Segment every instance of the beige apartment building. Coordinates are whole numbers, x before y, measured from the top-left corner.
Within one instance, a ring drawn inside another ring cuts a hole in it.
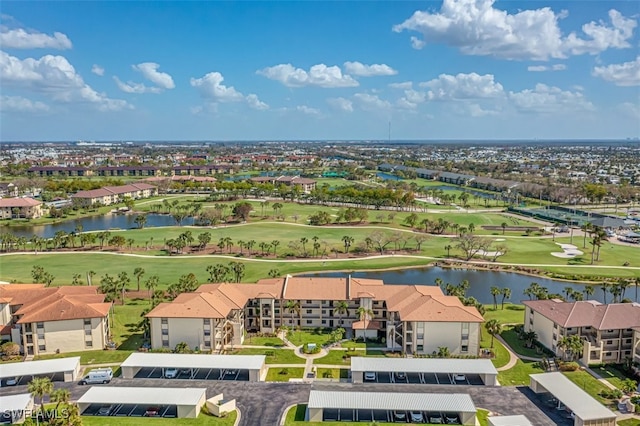
[[[41,202],[32,198],[28,198],[0,198],[0,219],[24,218],[29,219],[35,219],[41,217],[43,214]]]
[[[594,300],[573,302],[566,302],[556,299],[544,300],[524,301],[525,309],[525,330],[536,332],[538,341],[559,356],[565,355],[559,345],[561,338],[573,335],[578,335],[582,338],[584,346],[580,359],[584,364],[605,363],[621,363],[627,358],[635,357],[638,361],[640,357],[639,340],[637,328],[640,328],[640,304],[634,303],[623,303],[603,304]]]
[[[479,355],[480,326],[484,320],[475,307],[464,306],[457,297],[444,295],[439,287],[419,285],[386,285],[380,280],[350,278],[300,277],[288,277],[262,280],[255,284],[207,284],[200,286],[196,292],[182,294],[173,301],[161,304],[147,314],[151,325],[151,344],[153,348],[173,348],[178,342],[184,342],[203,351],[221,351],[225,346],[243,344],[245,331],[252,332],[274,333],[282,326],[309,328],[345,328],[348,336],[384,338],[388,348],[412,354],[430,354],[445,345],[452,354]],[[346,309],[338,309],[339,305],[346,305]]]
[[[158,194],[158,190],[155,186],[145,183],[136,183],[127,185],[104,187],[99,189],[83,191],[79,191],[70,197],[74,202],[86,205],[92,205],[96,204],[109,205],[121,202],[126,198],[137,199],[148,198]]]
[[[20,345],[23,353],[30,356],[101,349],[105,348],[109,340],[109,314],[112,304],[104,302],[104,294],[99,294],[96,286],[83,286],[45,287],[40,284],[8,284],[0,286],[0,335],[3,341],[10,340]]]

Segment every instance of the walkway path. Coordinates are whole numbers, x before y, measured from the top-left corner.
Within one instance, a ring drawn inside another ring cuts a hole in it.
[[[496,368],[497,371],[503,371],[508,370],[514,367],[518,361],[518,357],[515,353],[505,341],[499,335],[495,335],[495,339],[502,343],[509,354],[510,359],[509,360],[507,364],[501,367]]]
[[[599,381],[604,385],[610,389],[613,390],[617,389],[614,385],[605,379],[596,372],[590,368],[586,366],[582,368],[586,371]]]

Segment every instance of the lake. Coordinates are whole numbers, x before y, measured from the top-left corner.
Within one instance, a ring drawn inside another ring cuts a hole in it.
[[[112,229],[126,229],[137,228],[135,221],[137,214],[113,214],[109,213],[104,215],[74,219],[52,224],[44,225],[33,225],[17,226],[2,228],[0,232],[9,232],[17,236],[22,236],[29,238],[34,235],[46,238],[52,238],[57,231],[64,231],[68,233],[75,231],[77,225],[82,225],[83,232],[90,231],[100,231]],[[147,216],[145,227],[177,226],[176,222],[173,217],[169,215],[150,213]],[[193,225],[195,219],[191,218],[186,218],[181,225]]]
[[[490,293],[490,287],[495,286],[502,288],[509,287],[512,291],[512,295],[509,301],[515,303],[530,299],[522,293],[532,282],[536,282],[549,290],[549,293],[556,293],[563,294],[564,288],[569,287],[578,291],[584,291],[585,285],[514,273],[467,269],[452,269],[436,267],[418,268],[384,271],[368,271],[352,272],[350,276],[359,278],[380,279],[387,284],[406,284],[434,285],[436,277],[442,279],[445,283],[458,284],[466,279],[471,284],[466,296],[472,296],[485,305],[493,302],[493,298]],[[306,276],[343,277],[348,276],[348,272],[326,272],[328,273],[306,274]],[[601,302],[604,300],[602,291],[599,286],[595,286],[594,293],[590,298]],[[635,294],[633,287],[629,287],[625,296],[633,300]],[[607,294],[607,300],[611,301],[611,295]]]
[[[381,172],[377,172],[379,173],[376,173],[376,176],[384,180],[391,180],[398,181],[403,179],[399,177],[391,174]]]

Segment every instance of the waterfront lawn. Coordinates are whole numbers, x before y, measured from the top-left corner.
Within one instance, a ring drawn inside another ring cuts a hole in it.
[[[332,365],[350,365],[350,356],[366,356],[366,351],[362,349],[354,350],[343,350],[335,349],[333,350],[329,350],[327,355],[323,357],[314,359],[313,362],[315,364]]]
[[[140,425],[161,426],[217,426],[234,426],[237,416],[237,411],[230,412],[226,417],[219,418],[209,414],[203,409],[197,418],[156,418],[134,417],[113,417],[91,416],[82,416],[82,424],[86,426],[136,426]]]
[[[517,333],[512,326],[504,327],[503,331],[500,335],[506,342],[516,354],[530,357],[541,358],[545,356],[545,353],[539,352],[535,348],[529,348],[525,347],[525,341],[520,339],[519,338]]]
[[[345,368],[318,368],[317,375],[316,377],[322,379],[348,379],[349,375],[349,370]]]
[[[287,334],[287,339],[296,346],[300,346],[309,343],[314,343],[319,346],[327,345],[331,340],[331,329],[324,329],[320,328],[316,329],[289,330]]]
[[[484,305],[485,309],[485,314],[483,315],[486,321],[497,319],[502,324],[520,324],[524,323],[525,307],[521,305],[510,303],[504,303],[504,309],[501,309],[500,303],[498,303],[498,309],[494,310],[493,304],[488,304]],[[498,297],[498,301],[500,301],[500,297]]]
[[[244,340],[244,344],[247,345],[264,346],[281,347],[285,344],[281,339],[277,337],[267,336],[253,336],[249,333]]]
[[[498,380],[502,386],[517,386],[528,385],[530,381],[529,375],[534,374],[542,373],[545,371],[539,366],[538,362],[530,361],[525,361],[518,359],[516,365],[512,368],[508,370],[498,372]]]
[[[609,388],[599,381],[586,371],[580,370],[570,372],[563,372],[563,374],[573,382],[577,386],[585,391],[601,403],[610,407],[614,402],[614,401],[603,397],[599,394],[603,391],[609,391]]]
[[[291,379],[299,379],[303,378],[304,368],[278,367],[270,367],[267,372],[266,381],[271,382],[287,382]]]
[[[88,351],[74,352],[55,354],[51,354],[36,356],[33,360],[39,360],[80,356],[80,362],[82,365],[103,364],[115,364],[123,362],[134,351],[128,350],[97,350],[93,351]]]
[[[305,359],[296,356],[292,349],[282,349],[242,348],[230,351],[227,353],[234,355],[266,355],[266,364],[305,364]]]

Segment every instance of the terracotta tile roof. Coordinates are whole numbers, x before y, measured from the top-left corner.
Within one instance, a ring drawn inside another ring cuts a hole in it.
[[[29,207],[37,206],[42,204],[41,202],[31,198],[2,198],[0,201],[0,208]]]
[[[556,299],[546,300],[524,301],[523,304],[552,321],[565,328],[590,326],[600,330],[633,328],[635,326],[640,326],[640,304],[636,303],[628,303],[602,304],[596,301],[591,301],[566,302]]]
[[[369,330],[377,330],[381,329],[381,324],[379,321],[371,320],[370,321],[366,321],[366,329]],[[352,328],[355,330],[364,330],[365,328],[365,321],[356,321],[352,323]]]
[[[156,317],[177,318],[225,318],[230,314],[232,310],[243,308],[246,303],[239,305],[234,302],[221,291],[218,289],[212,291],[180,294],[175,300],[169,303],[161,303],[145,316],[152,318]]]
[[[289,277],[283,298],[289,300],[348,300],[347,289],[347,278],[309,277]]]

